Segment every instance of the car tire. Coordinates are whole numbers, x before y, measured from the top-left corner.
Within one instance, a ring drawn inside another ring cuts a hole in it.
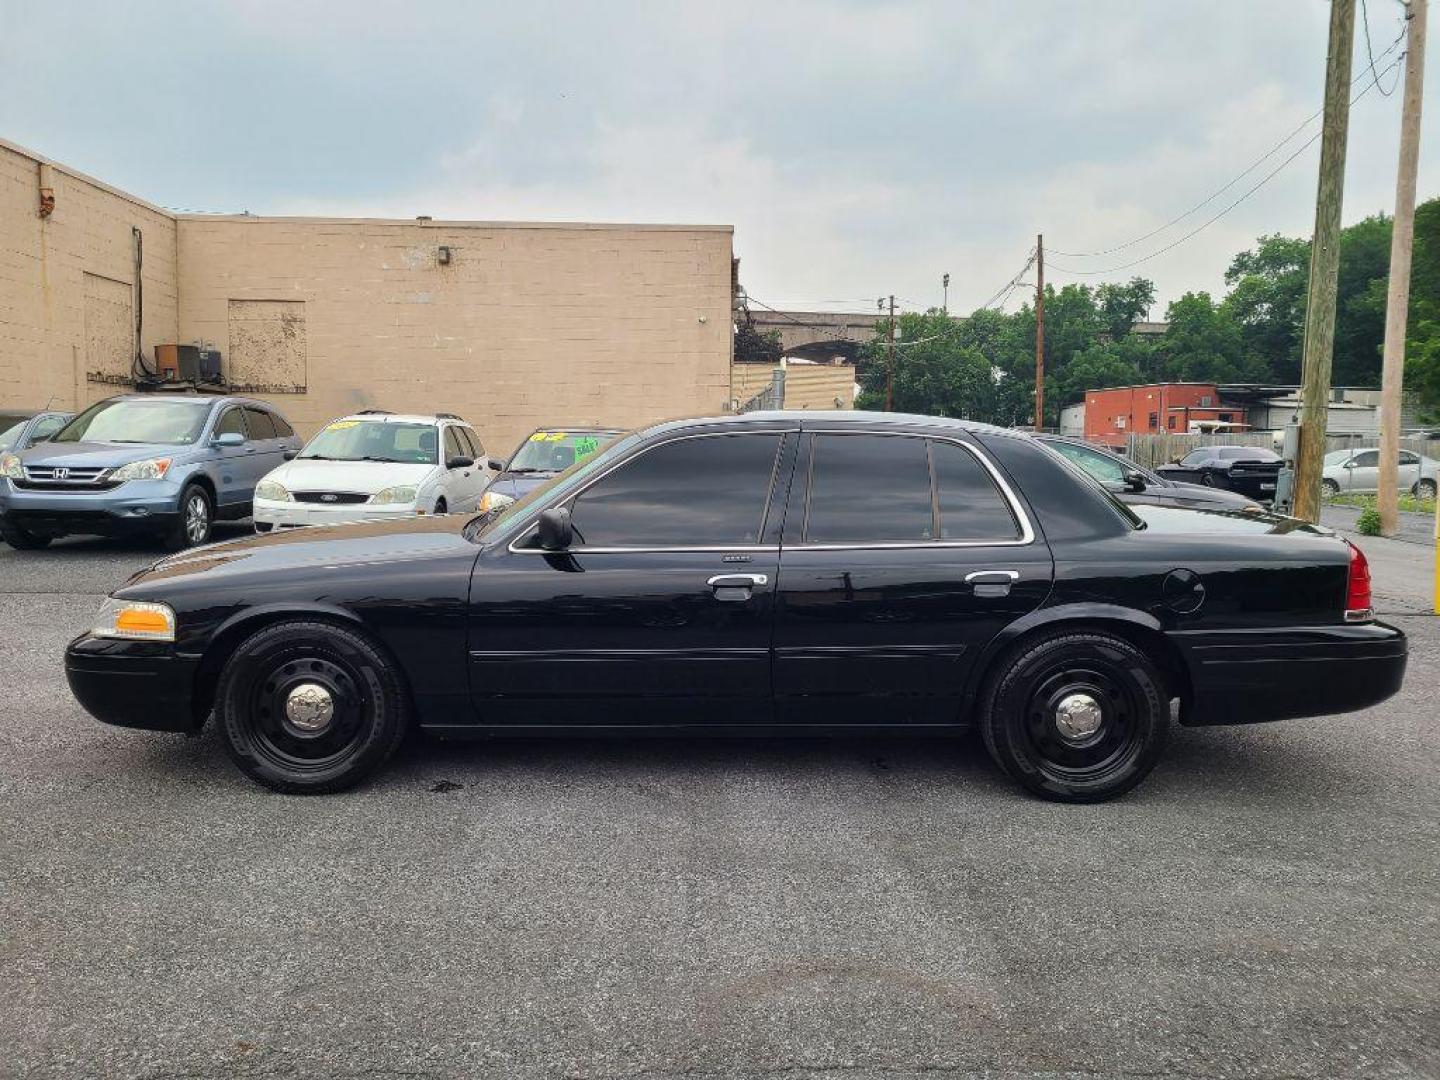
[[[1340,487],[1336,481],[1329,479],[1322,479],[1321,488],[1321,493],[1323,498],[1332,498],[1337,497],[1340,493]]]
[[[1437,490],[1437,484],[1434,479],[1422,478],[1416,484],[1412,490],[1413,494],[1418,498],[1428,500],[1436,498]]]
[[[206,489],[201,484],[191,483],[184,487],[179,500],[177,517],[164,536],[165,547],[173,552],[207,543],[211,537],[214,515],[214,505]]]
[[[436,502],[433,513],[436,515],[440,515],[448,513],[448,505],[445,498],[441,497]]]
[[[0,538],[11,547],[17,550],[40,550],[46,548],[51,542],[53,537],[35,534],[18,525],[11,523],[0,524]]]
[[[249,778],[273,790],[290,794],[324,794],[345,790],[372,775],[392,757],[409,727],[409,698],[394,664],[364,634],[329,623],[297,620],[271,625],[247,638],[228,659],[216,686],[215,711],[229,757]]]
[[[1201,473],[1200,481],[1202,485],[1209,487],[1213,487],[1217,486],[1217,481],[1214,474],[1208,470]]]
[[[1000,769],[1030,792],[1047,799],[1071,803],[1098,802],[1121,795],[1141,782],[1158,761],[1168,741],[1170,706],[1164,679],[1153,660],[1128,640],[1100,632],[1068,632],[1023,642],[1002,659],[981,696],[979,723],[988,752]]]

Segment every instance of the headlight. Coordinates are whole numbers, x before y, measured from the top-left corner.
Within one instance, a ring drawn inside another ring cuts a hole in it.
[[[371,504],[381,505],[386,504],[410,504],[416,502],[417,490],[416,486],[396,486],[383,489],[370,498]]]
[[[111,479],[118,481],[141,480],[153,480],[162,479],[168,471],[171,465],[171,459],[165,458],[159,458],[133,462],[122,466],[111,474]]]
[[[24,474],[20,459],[17,455],[9,453],[0,456],[0,474],[7,478],[24,479]]]
[[[277,482],[269,480],[263,480],[255,487],[254,498],[278,502],[288,502],[293,501],[292,496],[284,486]]]
[[[163,641],[170,642],[175,641],[175,616],[173,610],[164,604],[109,598],[102,604],[91,633],[97,637]]]
[[[515,502],[515,498],[500,492],[487,491],[483,494],[478,507],[479,512],[485,512],[496,510]]]

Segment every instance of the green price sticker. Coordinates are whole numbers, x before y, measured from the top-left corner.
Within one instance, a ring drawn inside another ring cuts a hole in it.
[[[576,437],[574,444],[576,460],[579,460],[594,454],[598,448],[599,440],[592,437]]]

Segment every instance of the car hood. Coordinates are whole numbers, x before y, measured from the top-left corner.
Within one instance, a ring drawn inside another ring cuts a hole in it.
[[[368,563],[397,562],[459,552],[479,554],[480,548],[465,539],[462,532],[471,518],[465,515],[444,515],[315,527],[235,539],[188,550],[162,559],[130,578],[114,595],[129,599],[163,598],[167,590],[192,583],[207,586],[229,577],[259,578],[261,584],[277,571],[320,569]]]
[[[110,468],[158,457],[178,458],[194,450],[195,444],[176,445],[87,442],[71,443],[43,442],[20,454],[23,464],[62,467],[90,467]]]
[[[391,486],[420,484],[436,469],[435,465],[378,462],[328,461],[309,459],[295,459],[274,469],[265,479],[278,482],[291,491],[342,491],[374,493]]]

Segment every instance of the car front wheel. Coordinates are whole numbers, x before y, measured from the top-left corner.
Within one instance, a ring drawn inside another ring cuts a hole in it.
[[[0,539],[16,550],[39,550],[48,546],[52,538],[48,536],[39,535],[32,533],[20,526],[12,523],[0,524]]]
[[[272,625],[255,633],[238,647],[223,670],[216,691],[216,712],[229,756],[251,779],[274,790],[295,794],[324,794],[352,787],[382,767],[397,749],[408,727],[408,701],[399,674],[386,656],[363,634],[328,623],[299,620]]]
[[[203,544],[210,540],[213,517],[213,507],[209,494],[201,485],[192,483],[183,489],[179,503],[179,511],[175,521],[170,527],[165,537],[165,544],[170,550],[177,551]]]
[[[1419,498],[1428,500],[1436,498],[1437,490],[1437,484],[1435,480],[1426,478],[1418,481],[1414,489],[1414,494]]]
[[[1028,790],[1047,799],[1075,803],[1096,802],[1122,794],[1141,782],[1156,764],[1168,740],[1169,702],[1163,679],[1153,661],[1129,641],[1101,632],[1060,633],[1024,644],[1003,661],[982,695],[979,723],[989,754],[1004,772]]]

